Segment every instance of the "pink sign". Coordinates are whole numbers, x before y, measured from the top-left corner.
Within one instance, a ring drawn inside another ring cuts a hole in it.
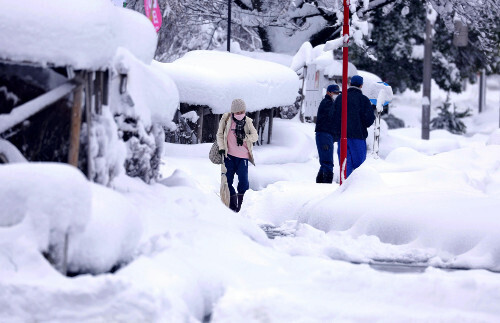
[[[158,0],[144,0],[144,4],[145,12],[146,16],[151,20],[157,32],[158,32],[161,26],[162,22],[162,17],[160,9],[158,5]]]

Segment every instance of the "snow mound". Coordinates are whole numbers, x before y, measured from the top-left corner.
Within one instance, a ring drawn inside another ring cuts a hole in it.
[[[208,105],[214,114],[222,114],[230,111],[231,103],[235,98],[242,98],[246,103],[248,113],[268,108],[290,105],[295,102],[300,83],[295,72],[289,68],[275,63],[251,58],[231,53],[216,51],[195,50],[188,53],[172,63],[164,63],[154,62],[153,66],[167,73],[174,81],[178,88],[181,102],[196,105]]]
[[[0,166],[0,198],[2,207],[0,209],[0,227],[14,227],[18,225],[26,226],[30,236],[40,251],[47,251],[50,246],[61,245],[65,234],[72,235],[83,231],[90,217],[91,192],[86,179],[81,172],[74,167],[62,164],[42,163],[25,163]]]
[[[198,186],[196,182],[185,172],[181,170],[177,169],[176,169],[172,175],[166,178],[161,180],[159,183],[169,187],[184,186],[195,188]]]
[[[70,241],[68,271],[75,273],[91,273],[95,274],[107,272],[113,268],[131,260],[141,237],[142,229],[142,224],[139,211],[121,194],[112,190],[96,184],[91,185],[93,195],[92,204],[92,215],[85,231],[75,234]]]
[[[59,66],[72,66],[77,69],[100,69],[108,67],[118,47],[126,47],[138,58],[147,63],[151,62],[156,48],[157,37],[154,27],[146,17],[134,11],[116,7],[109,1],[103,0],[95,0],[91,1],[79,0],[68,1],[60,0],[55,0],[44,2],[33,0],[24,0],[16,2],[1,0],[0,5],[0,31],[0,58],[15,61],[27,61],[44,65],[49,64]]]
[[[487,145],[500,145],[500,129],[497,129],[490,135],[487,141]]]
[[[308,204],[299,210],[299,221],[306,223],[326,232],[335,231],[347,231],[352,237],[375,236],[383,243],[423,249],[429,248],[433,250],[427,260],[432,263],[439,263],[443,266],[463,266],[469,268],[486,268],[494,270],[500,270],[500,239],[497,233],[500,229],[497,214],[500,207],[500,188],[493,179],[500,178],[500,170],[495,156],[500,156],[500,149],[495,145],[461,149],[432,156],[426,156],[408,148],[400,148],[392,152],[385,161],[369,159],[349,177],[345,184],[339,190],[317,202]]]

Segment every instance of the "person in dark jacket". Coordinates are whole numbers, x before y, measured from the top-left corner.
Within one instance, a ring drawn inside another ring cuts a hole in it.
[[[320,168],[316,178],[316,183],[332,183],[333,179],[333,149],[334,139],[333,135],[334,125],[333,111],[334,105],[334,101],[340,92],[339,86],[335,84],[327,86],[327,93],[319,105],[315,130],[316,134],[316,141],[320,164]]]
[[[351,78],[350,87],[347,91],[347,146],[346,169],[346,178],[365,161],[367,152],[366,141],[368,134],[367,130],[373,123],[375,119],[374,109],[369,99],[362,93],[361,89],[363,85],[363,77],[356,75]],[[340,162],[340,147],[341,127],[342,105],[342,94],[335,100],[334,109],[334,140],[340,143],[337,150]]]

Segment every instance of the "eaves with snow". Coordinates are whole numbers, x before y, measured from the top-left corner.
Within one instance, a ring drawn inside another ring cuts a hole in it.
[[[138,12],[114,6],[110,0],[53,0],[49,1],[29,0],[12,1],[8,0],[0,0],[0,60],[40,64],[44,66],[71,66],[76,69],[99,70],[107,68],[111,63],[118,48],[123,47],[127,49],[136,57],[149,65],[156,49],[157,36],[154,28],[149,20]]]
[[[153,64],[167,73],[174,81],[179,91],[180,102],[195,105],[205,105],[211,108],[213,114],[222,114],[230,111],[232,99],[241,98],[246,102],[248,113],[268,108],[290,105],[295,102],[300,84],[297,74],[288,67],[275,63],[255,59],[232,53],[216,51],[197,50],[189,52],[179,59],[171,63],[164,63],[154,62]]]

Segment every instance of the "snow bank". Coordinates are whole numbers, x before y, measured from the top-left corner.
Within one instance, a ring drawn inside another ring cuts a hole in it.
[[[128,74],[127,85],[127,92],[133,102],[124,101],[119,92],[120,85],[119,78],[115,77],[110,95],[113,112],[122,112],[129,109],[134,111],[126,114],[139,116],[143,123],[148,127],[153,123],[159,123],[163,125],[169,124],[179,106],[179,94],[176,86],[170,77],[161,71],[149,65],[145,64],[133,56],[129,51],[124,48],[119,48],[113,62],[113,67],[118,74]]]
[[[0,196],[2,208],[0,208],[0,227],[6,227],[25,226],[27,231],[22,234],[28,234],[40,251],[48,251],[49,246],[61,246],[65,233],[72,235],[83,231],[90,217],[90,211],[91,193],[86,179],[81,172],[74,167],[62,164],[40,163],[25,163],[0,166]]]
[[[492,133],[489,137],[487,143],[489,145],[500,145],[500,129],[495,130],[497,131],[492,132]]]
[[[42,2],[34,0],[24,0],[16,2],[1,0],[0,5],[0,31],[0,59],[23,61],[60,66],[70,65],[78,69],[103,69],[109,65],[118,47],[126,47],[137,57],[147,63],[152,60],[156,47],[157,38],[154,28],[145,16],[133,11],[116,7],[108,0],[74,0],[70,2],[62,0],[54,0],[47,2]]]
[[[497,234],[500,229],[497,215],[500,207],[500,187],[495,180],[500,178],[497,158],[500,154],[500,148],[496,146],[473,147],[430,156],[426,156],[408,148],[395,149],[384,161],[369,160],[353,173],[346,183],[336,192],[323,199],[307,205],[299,211],[299,220],[324,231],[347,231],[352,237],[375,236],[383,243],[423,249],[433,249],[428,255],[426,261],[443,265],[500,270],[500,239]]]
[[[12,256],[13,262],[21,266],[23,261],[46,262],[41,256],[41,252],[49,253],[63,246],[64,236],[68,234],[69,247],[68,254],[68,271],[76,273],[98,273],[107,272],[113,267],[131,259],[141,236],[141,223],[138,210],[120,194],[108,188],[88,182],[81,172],[75,168],[64,164],[40,163],[25,163],[0,166],[0,235],[5,238],[0,240],[0,253],[9,250],[21,250],[18,255]]]
[[[205,51],[201,50],[190,52],[172,63],[163,63],[155,62],[153,66],[167,73],[174,81],[178,88],[181,102],[196,105],[208,105],[214,114],[220,114],[230,111],[232,99],[241,98],[246,102],[248,113],[263,109],[293,104],[296,100],[299,84],[298,76],[290,69],[278,64],[254,59],[237,54],[215,51]]]
[[[76,273],[91,273],[95,274],[107,272],[113,268],[131,260],[142,234],[142,222],[140,218],[140,212],[121,194],[97,184],[91,184],[93,198],[91,203],[92,215],[84,231],[76,234],[71,238],[68,255],[69,261],[68,271]]]

